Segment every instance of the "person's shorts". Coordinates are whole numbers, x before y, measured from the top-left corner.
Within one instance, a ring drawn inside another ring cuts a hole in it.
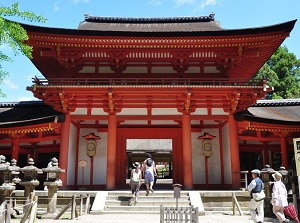
[[[145,175],[145,183],[147,183],[154,182],[154,173],[150,172],[147,172],[146,170]]]

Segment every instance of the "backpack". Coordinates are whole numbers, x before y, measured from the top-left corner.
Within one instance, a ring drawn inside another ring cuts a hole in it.
[[[151,167],[153,162],[154,161],[150,158],[149,157],[146,161],[146,165],[149,167]]]

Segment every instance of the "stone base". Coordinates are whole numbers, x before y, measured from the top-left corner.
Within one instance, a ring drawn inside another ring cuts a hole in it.
[[[39,215],[38,218],[43,219],[54,219],[54,217],[55,217],[60,213],[56,212],[58,213],[46,213],[42,215]]]

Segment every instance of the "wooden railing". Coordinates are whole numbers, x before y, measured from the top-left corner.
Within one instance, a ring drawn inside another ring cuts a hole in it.
[[[260,79],[242,79],[236,78],[232,79],[226,78],[51,78],[47,79],[34,77],[32,82],[37,85],[98,85],[113,85],[111,86],[118,85],[214,85],[227,86],[231,85],[236,86],[262,86],[264,80]]]

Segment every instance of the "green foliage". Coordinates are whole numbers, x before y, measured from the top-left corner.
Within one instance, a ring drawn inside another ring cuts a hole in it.
[[[21,53],[31,59],[32,57],[32,47],[28,46],[25,42],[29,38],[26,32],[18,23],[5,19],[8,17],[13,17],[11,16],[22,18],[20,19],[26,20],[30,22],[47,22],[42,16],[37,15],[30,11],[21,11],[19,8],[19,4],[16,2],[9,7],[0,7],[0,44],[1,46],[5,45],[10,47],[15,55],[19,55]],[[2,84],[4,80],[8,75],[8,72],[2,70],[1,63],[0,65],[0,84]],[[0,51],[0,62],[7,61],[12,61],[11,58]],[[0,89],[0,96],[6,96]]]
[[[268,85],[273,86],[274,90],[272,98],[277,99],[300,98],[300,60],[296,58],[295,54],[289,52],[287,46],[283,46],[278,48],[278,49],[271,57],[262,67],[258,72],[254,78],[267,78],[268,82]]]

